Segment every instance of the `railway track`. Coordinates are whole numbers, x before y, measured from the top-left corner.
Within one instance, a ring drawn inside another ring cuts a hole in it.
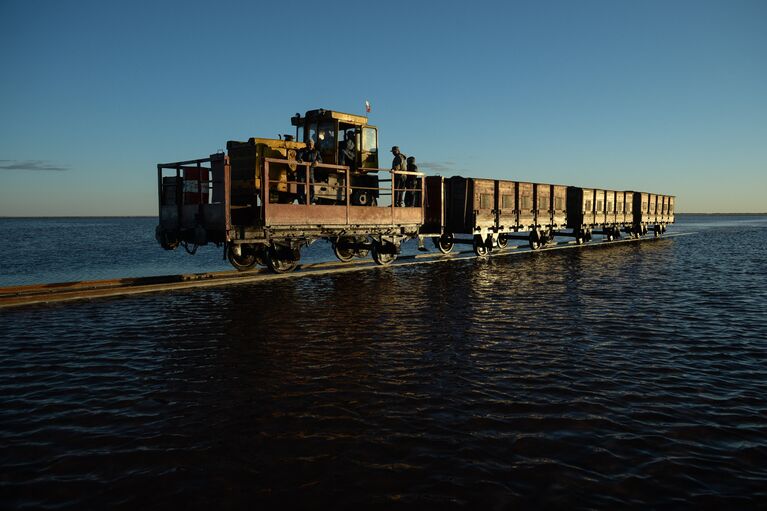
[[[295,272],[284,274],[274,274],[263,268],[244,272],[229,271],[161,276],[57,283],[4,287],[0,288],[0,308],[131,295],[204,287],[210,287],[339,273],[443,262],[475,258],[473,251],[460,251],[449,254],[430,253],[400,256],[391,266],[379,266],[369,260],[362,260],[345,263],[339,262],[327,262],[303,264]],[[668,234],[661,238],[622,239],[613,241],[596,241],[583,245],[577,245],[574,241],[553,243],[536,251],[543,252],[555,250],[585,248],[645,241],[654,241],[694,234],[693,232]],[[528,247],[521,245],[494,251],[486,257],[501,257],[532,252]]]

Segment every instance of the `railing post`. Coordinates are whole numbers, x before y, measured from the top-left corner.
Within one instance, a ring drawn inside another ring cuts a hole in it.
[[[203,197],[202,190],[201,167],[201,166],[200,162],[197,162],[197,169],[198,191],[198,196],[199,204],[201,205],[203,204],[202,197]]]
[[[267,226],[268,210],[268,205],[270,197],[270,193],[269,189],[270,185],[270,180],[269,161],[264,160],[264,175],[262,180],[263,184],[262,191],[263,197],[262,201],[263,211],[263,226]]]
[[[394,218],[395,198],[396,198],[395,193],[395,182],[396,180],[395,175],[395,171],[391,169],[390,173],[391,177],[391,223],[394,224]]]
[[[347,169],[345,176],[345,180],[346,186],[345,185],[346,205],[346,220],[347,226],[350,222],[350,206],[351,184],[351,168],[350,166],[348,171]]]
[[[231,219],[231,167],[229,157],[226,155],[224,163],[224,197],[225,219],[226,241],[230,241]]]
[[[164,189],[163,185],[162,176],[162,167],[158,163],[157,167],[158,185],[158,224],[161,220],[162,216],[162,210]]]

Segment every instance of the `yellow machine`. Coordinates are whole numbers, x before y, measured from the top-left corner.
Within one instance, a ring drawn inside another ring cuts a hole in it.
[[[378,174],[366,174],[364,170],[378,168],[378,145],[377,128],[367,124],[367,117],[328,110],[319,109],[306,112],[304,117],[298,114],[291,118],[292,125],[296,127],[296,135],[284,135],[277,139],[251,138],[246,142],[228,141],[227,147],[231,168],[231,199],[233,208],[249,206],[262,192],[265,157],[289,160],[285,164],[270,164],[270,201],[278,203],[292,203],[299,197],[304,179],[293,162],[311,137],[320,152],[323,164],[349,166],[353,186],[378,189]],[[346,202],[343,185],[346,174],[335,169],[319,168],[315,171],[314,195],[319,204],[341,204]],[[376,190],[356,190],[351,199],[353,205],[375,205],[378,195]],[[354,161],[342,158],[347,137],[351,137],[353,144]]]

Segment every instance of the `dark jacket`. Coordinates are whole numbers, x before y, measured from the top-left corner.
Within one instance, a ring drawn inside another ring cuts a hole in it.
[[[395,155],[392,164],[392,170],[399,171],[405,171],[407,168],[406,159],[406,155],[400,152],[398,155]]]
[[[300,150],[297,154],[296,160],[300,163],[310,163],[314,164],[318,163],[322,163],[321,155],[319,151],[316,147],[311,150],[307,147]]]

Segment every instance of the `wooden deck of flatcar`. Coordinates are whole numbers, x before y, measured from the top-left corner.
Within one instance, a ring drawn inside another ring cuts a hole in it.
[[[429,253],[401,256],[389,266],[376,265],[372,260],[357,260],[346,263],[333,261],[301,265],[294,273],[276,274],[262,268],[245,272],[229,271],[149,277],[129,278],[4,287],[0,288],[0,308],[88,299],[112,297],[194,288],[240,284],[281,279],[323,275],[354,271],[391,268],[419,264],[434,263],[476,258],[474,251],[468,250],[447,254]],[[553,243],[534,252],[525,245],[513,246],[491,252],[487,257],[501,257],[518,254],[566,249],[585,248],[643,241],[657,241],[696,233],[690,232],[669,233],[660,238],[630,238],[611,241],[595,241],[587,244],[579,245],[572,241]]]

